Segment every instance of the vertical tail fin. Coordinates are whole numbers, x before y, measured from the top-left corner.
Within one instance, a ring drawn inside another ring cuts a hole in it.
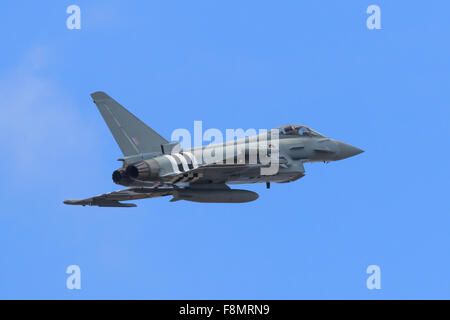
[[[93,100],[110,130],[121,150],[125,156],[129,156],[144,153],[156,152],[161,153],[161,145],[169,142],[166,140],[118,103],[104,92],[96,92],[91,94]]]

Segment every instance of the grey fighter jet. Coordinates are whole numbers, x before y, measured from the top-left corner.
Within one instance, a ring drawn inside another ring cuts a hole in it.
[[[268,189],[271,182],[284,183],[297,180],[305,175],[304,163],[321,161],[326,162],[340,160],[360,154],[363,150],[345,143],[328,138],[304,125],[285,125],[260,134],[219,144],[214,144],[182,150],[179,143],[170,143],[123,107],[104,92],[94,92],[91,96],[120,148],[124,156],[120,160],[123,165],[112,173],[114,183],[128,187],[125,189],[80,200],[65,200],[65,204],[74,205],[108,207],[135,207],[135,204],[120,202],[124,201],[167,196],[172,196],[171,201],[183,200],[207,203],[238,203],[249,202],[257,199],[259,194],[246,190],[231,189],[228,185],[235,184],[266,183]]]

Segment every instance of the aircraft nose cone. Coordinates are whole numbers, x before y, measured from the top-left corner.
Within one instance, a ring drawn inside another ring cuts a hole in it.
[[[345,159],[359,154],[363,152],[365,152],[364,151],[356,147],[343,142],[338,142],[338,149],[337,156],[337,160]]]

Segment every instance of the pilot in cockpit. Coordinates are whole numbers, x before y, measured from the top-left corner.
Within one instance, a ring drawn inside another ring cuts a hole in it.
[[[281,135],[304,136],[313,137],[313,136],[318,137],[322,137],[324,136],[306,126],[300,125],[286,125],[284,126],[278,127],[280,136]]]

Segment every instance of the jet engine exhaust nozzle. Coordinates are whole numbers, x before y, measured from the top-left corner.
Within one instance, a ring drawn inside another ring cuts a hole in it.
[[[125,173],[122,169],[122,171],[118,170],[115,170],[112,175],[112,181],[118,184],[125,178],[126,178]]]
[[[147,180],[153,178],[155,178],[159,176],[160,167],[157,161],[156,161],[152,159],[148,160],[142,161],[132,165],[129,165],[126,169],[126,174],[130,177],[134,179],[143,180]]]

